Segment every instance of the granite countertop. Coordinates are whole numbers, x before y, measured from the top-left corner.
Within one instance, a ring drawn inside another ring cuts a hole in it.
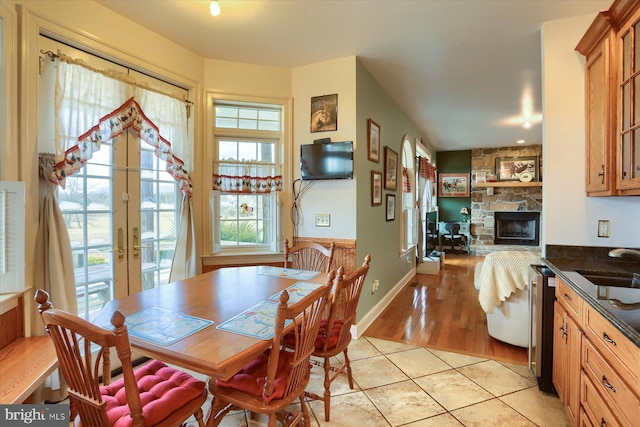
[[[626,336],[640,348],[640,309],[632,310],[624,310],[616,308],[609,303],[609,299],[617,299],[625,303],[640,303],[640,289],[605,286],[597,286],[575,271],[600,271],[612,273],[640,273],[640,262],[629,260],[619,259],[615,260],[601,255],[608,252],[608,248],[597,248],[596,253],[582,250],[571,251],[557,250],[547,250],[546,257],[541,260],[566,282],[592,307],[610,321]]]

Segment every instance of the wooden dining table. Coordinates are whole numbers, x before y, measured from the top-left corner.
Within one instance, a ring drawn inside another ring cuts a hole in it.
[[[160,286],[108,302],[93,321],[94,324],[105,326],[110,324],[111,315],[117,310],[129,316],[147,309],[157,308],[198,318],[213,321],[214,323],[169,345],[160,345],[130,334],[130,340],[134,352],[219,379],[228,379],[259,354],[269,348],[272,341],[267,339],[260,339],[218,329],[217,326],[259,303],[267,300],[277,293],[298,282],[325,283],[328,277],[327,273],[319,273],[315,277],[303,280],[285,275],[286,270],[281,268],[283,274],[273,275],[266,275],[267,271],[274,272],[273,267],[261,266],[223,268],[183,280]]]

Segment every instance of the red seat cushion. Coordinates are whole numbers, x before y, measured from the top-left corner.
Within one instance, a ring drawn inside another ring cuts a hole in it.
[[[331,349],[336,346],[343,326],[343,320],[335,320],[331,329],[330,333],[327,333],[327,327],[328,319],[322,319],[321,322],[319,332],[315,342],[315,349],[322,349],[325,341],[328,341],[327,349]]]
[[[162,421],[187,403],[199,397],[204,393],[205,383],[195,378],[186,372],[169,367],[162,362],[154,360],[135,371],[135,377],[139,388],[145,426],[152,426]],[[100,392],[106,404],[106,411],[111,425],[118,427],[132,426],[132,420],[127,403],[123,377],[108,386],[100,386]]]
[[[273,400],[282,398],[286,387],[290,370],[290,364],[294,354],[283,349],[280,353],[276,375],[274,381],[274,388],[273,393],[269,396],[264,395],[264,386],[266,382],[268,360],[270,350],[266,351],[249,363],[240,371],[227,381],[216,379],[217,386],[231,388],[242,391],[262,399],[266,404]]]

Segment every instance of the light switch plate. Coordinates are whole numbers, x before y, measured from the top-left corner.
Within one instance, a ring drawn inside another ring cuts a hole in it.
[[[598,237],[603,238],[609,238],[610,234],[610,221],[608,220],[599,220],[598,223]]]
[[[330,214],[316,214],[315,217],[315,225],[318,227],[329,227],[330,225]]]

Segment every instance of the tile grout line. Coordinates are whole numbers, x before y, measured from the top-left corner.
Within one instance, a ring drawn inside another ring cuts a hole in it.
[[[501,399],[501,397],[510,395],[535,387],[535,384],[530,386],[501,395],[496,395],[463,373],[458,368],[451,365],[427,348],[419,346],[413,346],[416,348],[423,348],[450,368],[449,370],[453,370],[457,372],[491,395],[492,398],[454,409],[457,410],[470,407],[492,400],[496,400],[507,406],[516,412],[528,421],[537,426],[539,425],[517,409]],[[383,356],[415,385],[422,390],[445,411],[443,414],[438,414],[428,417],[412,421],[398,426],[399,427],[420,421],[425,420],[446,414],[452,417],[462,425],[464,425],[454,414],[442,405],[439,401],[420,386],[414,379],[430,376],[446,371],[441,371],[414,378],[407,374],[403,369],[387,356],[390,354],[397,354],[413,350],[411,349],[401,350],[385,354],[384,350],[378,347],[366,337],[363,337]],[[392,425],[369,397],[366,391],[406,381],[406,380],[396,382],[374,387],[367,389],[360,388],[389,425]],[[494,361],[519,376],[525,379],[529,379],[500,361]],[[461,366],[464,367],[475,365],[493,360],[489,358],[482,358],[483,360]],[[377,357],[372,355],[370,358]],[[368,358],[366,358],[357,360],[363,360]]]

